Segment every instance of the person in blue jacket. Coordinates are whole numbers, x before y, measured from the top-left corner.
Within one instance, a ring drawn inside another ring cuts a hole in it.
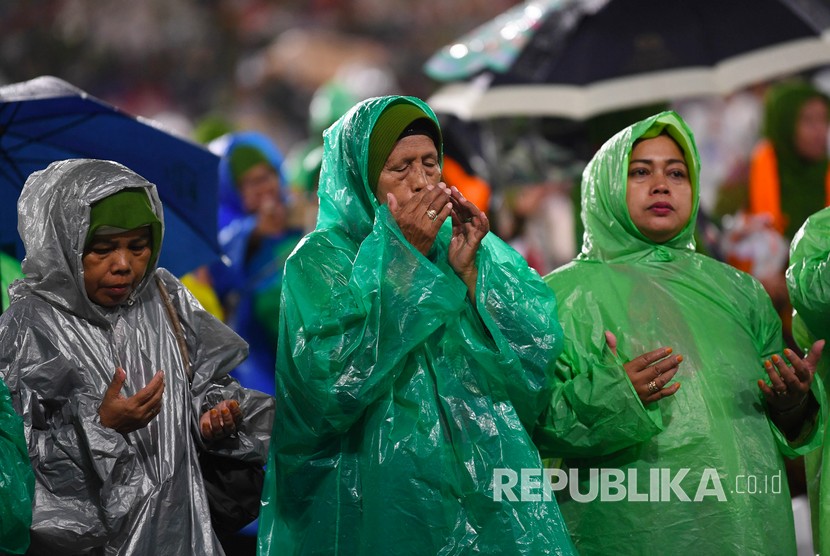
[[[287,219],[289,211],[286,180],[282,170],[283,157],[273,142],[263,135],[255,132],[239,132],[226,136],[227,146],[219,167],[220,197],[220,226],[219,239],[223,252],[223,260],[212,265],[210,271],[213,287],[223,305],[226,322],[247,341],[250,347],[250,356],[232,373],[244,386],[274,394],[274,371],[277,342],[280,295],[284,263],[303,235],[302,230],[290,226]]]

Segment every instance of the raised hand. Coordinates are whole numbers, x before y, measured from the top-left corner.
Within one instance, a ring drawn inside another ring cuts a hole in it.
[[[390,212],[400,228],[405,238],[424,255],[428,254],[443,223],[450,214],[452,205],[449,201],[448,190],[444,187],[429,185],[417,191],[406,203],[401,204],[392,192],[387,194],[387,201]]]
[[[675,394],[680,389],[680,383],[675,383],[670,386],[666,386],[676,374],[683,359],[682,355],[671,356],[673,348],[663,347],[658,349],[645,353],[624,364],[624,368],[641,402],[645,405]],[[613,354],[617,355],[617,338],[610,330],[605,332],[606,341]]]
[[[117,368],[113,377],[105,393],[98,412],[102,425],[124,434],[143,428],[161,412],[164,385],[164,371],[158,371],[147,385],[131,397],[127,398],[121,392],[127,373],[121,368]]]
[[[236,432],[243,419],[243,414],[237,400],[224,400],[203,414],[200,419],[200,429],[203,439],[208,442],[218,440],[229,436]]]
[[[778,355],[773,355],[771,359],[764,362],[765,369],[770,379],[771,387],[766,384],[763,380],[759,379],[758,384],[766,399],[767,403],[772,410],[779,413],[787,413],[806,403],[816,368],[821,357],[821,353],[824,346],[824,340],[818,340],[811,347],[810,351],[805,358],[801,358],[791,350],[785,349],[784,354],[792,366],[788,366],[786,361]]]
[[[448,258],[451,266],[457,274],[474,294],[477,271],[475,263],[477,251],[483,239],[489,231],[490,225],[487,216],[477,207],[463,196],[457,188],[453,186],[449,189],[452,206],[451,214],[452,222],[452,236],[449,247]]]

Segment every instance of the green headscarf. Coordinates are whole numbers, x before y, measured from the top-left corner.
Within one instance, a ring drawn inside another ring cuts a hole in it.
[[[151,228],[151,244],[152,254],[149,265],[154,265],[159,255],[162,236],[161,231],[161,222],[153,210],[147,193],[142,189],[124,189],[93,204],[90,213],[90,223],[85,244],[89,244],[94,235],[104,232],[108,234],[119,233],[146,226]]]
[[[391,105],[384,110],[378,119],[372,131],[369,146],[368,173],[368,182],[373,191],[376,189],[380,174],[386,161],[399,139],[404,135],[424,134],[430,137],[436,145],[436,150],[441,143],[441,135],[438,128],[426,113],[419,107],[413,104],[400,103]]]
[[[822,99],[830,108],[830,99],[820,91],[807,83],[799,81],[780,83],[769,90],[765,100],[764,134],[772,144],[776,155],[780,188],[781,211],[790,217],[784,234],[791,238],[809,216],[824,206],[826,201],[825,184],[828,163],[826,157],[818,161],[807,161],[797,153],[794,138],[799,112],[804,103],[814,98]]]
[[[255,166],[262,163],[272,166],[271,162],[265,154],[259,149],[251,145],[241,145],[233,148],[229,156],[229,161],[231,173],[235,184],[238,188],[240,178],[249,170]]]

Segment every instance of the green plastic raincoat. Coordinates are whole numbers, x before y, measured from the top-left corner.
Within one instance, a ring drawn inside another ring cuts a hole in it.
[[[381,97],[362,102],[326,132],[318,224],[287,261],[284,276],[276,379],[277,407],[259,527],[259,554],[425,555],[480,554],[571,554],[573,549],[555,501],[518,502],[519,486],[512,492],[518,501],[495,501],[493,486],[496,469],[542,471],[542,462],[527,432],[550,399],[553,362],[561,350],[562,337],[552,293],[516,252],[490,233],[479,248],[476,307],[467,299],[467,289],[446,261],[451,228],[446,223],[427,258],[408,243],[385,205],[379,206],[367,183],[368,137],[383,109],[394,102],[414,102],[435,120],[433,112],[422,101],[409,97]]]
[[[826,208],[809,217],[794,238],[790,251],[790,265],[787,272],[787,283],[791,301],[796,312],[793,324],[793,333],[800,346],[806,349],[817,338],[830,339],[830,208]],[[814,546],[815,551],[820,554],[830,554],[830,480],[821,481],[821,476],[830,473],[830,440],[825,429],[825,438],[821,449],[805,455],[806,476],[810,501]],[[830,364],[827,346],[816,374],[826,382]]]
[[[781,323],[761,285],[746,274],[695,251],[693,235],[698,206],[699,159],[690,129],[674,112],[664,112],[626,128],[606,142],[583,173],[582,216],[585,227],[583,250],[576,260],[545,277],[559,299],[559,316],[566,338],[564,353],[557,362],[557,383],[551,402],[534,437],[543,457],[564,457],[563,474],[552,477],[563,514],[580,554],[790,554],[795,552],[793,517],[782,456],[802,454],[820,443],[821,422],[808,424],[799,445],[790,445],[768,418],[757,380],[766,376],[761,362],[782,350]],[[660,245],[649,241],[633,224],[626,205],[628,160],[634,141],[656,125],[665,125],[688,146],[686,155],[694,191],[691,219],[676,237]],[[685,357],[674,379],[683,385],[675,395],[643,407],[625,371],[623,362],[666,345]],[[617,334],[618,355],[611,353],[604,336],[606,329]]]
[[[34,492],[34,476],[28,454],[22,420],[13,409],[10,394],[4,382],[0,379],[0,553],[23,554],[28,547],[30,540],[29,528],[32,521],[32,496]]]

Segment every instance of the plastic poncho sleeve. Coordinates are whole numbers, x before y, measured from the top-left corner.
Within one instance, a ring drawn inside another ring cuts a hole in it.
[[[803,427],[797,438],[793,441],[788,441],[786,436],[774,423],[769,410],[766,405],[763,395],[758,390],[758,395],[760,402],[765,408],[766,417],[780,452],[786,457],[791,458],[802,456],[818,447],[821,443],[821,439],[824,432],[826,407],[823,383],[819,376],[815,375],[811,387],[811,391],[821,407],[812,421],[805,422]],[[768,360],[775,354],[782,356],[783,342],[781,323],[769,297],[758,281],[750,279],[755,291],[757,302],[750,305],[749,310],[758,312],[755,321],[760,323],[760,329],[755,332],[755,337],[763,339],[763,343],[757,349],[761,355],[758,361],[759,377],[765,380],[769,386],[770,381],[764,369],[764,361]]]
[[[810,217],[795,237],[790,251],[790,265],[787,271],[787,283],[793,307],[804,321],[810,331],[818,338],[826,338],[830,327],[830,240],[830,209],[824,209]]]
[[[48,545],[61,545],[68,553],[80,552],[104,544],[111,531],[118,529],[141,493],[144,471],[137,463],[134,449],[121,434],[102,425],[98,413],[102,393],[88,391],[81,377],[89,371],[65,356],[58,336],[29,322],[37,322],[37,306],[20,315],[15,327],[0,328],[0,342],[14,349],[6,349],[0,363],[0,370],[16,400],[20,400],[32,458],[31,462],[37,481],[33,530]],[[64,384],[68,399],[41,399],[22,382],[26,376],[60,378],[57,382]],[[101,485],[97,492],[89,492],[89,483]]]
[[[23,554],[29,545],[29,529],[32,519],[32,497],[34,489],[34,478],[28,455],[21,418],[13,410],[9,392],[5,384],[0,380],[0,553],[5,552],[16,554]]]
[[[594,353],[579,350],[574,346],[577,339],[568,336],[566,330],[565,351],[556,363],[556,380],[549,406],[541,418],[533,439],[543,457],[593,457],[612,453],[647,440],[663,430],[661,413],[656,403],[644,408],[623,367],[624,361],[606,346],[598,346]],[[605,342],[601,321],[597,321],[597,332],[601,342]]]
[[[282,306],[283,332],[294,362],[282,370],[295,414],[313,436],[322,437],[346,432],[361,415],[367,406],[389,391],[403,368],[399,363],[431,334],[465,306],[466,288],[461,280],[443,272],[403,239],[386,207],[379,209],[373,231],[358,247],[340,235],[314,233],[306,238],[286,264]]]
[[[477,311],[504,362],[498,369],[488,365],[481,365],[482,370],[488,373],[488,378],[503,389],[527,430],[532,432],[538,418],[549,402],[554,369],[552,362],[562,351],[563,336],[562,329],[556,316],[556,300],[554,293],[514,250],[493,235],[487,235],[477,256],[478,278],[476,289]]]
[[[161,269],[156,272],[161,276],[175,302],[185,329],[189,353],[193,366],[191,388],[194,420],[192,424],[192,433],[197,444],[204,450],[247,461],[266,463],[274,405],[273,397],[258,391],[244,388],[228,374],[234,368],[245,358],[247,351],[246,343],[222,323],[207,312],[181,283],[166,270]],[[243,424],[238,433],[230,438],[204,446],[198,422],[201,415],[223,400],[235,400],[239,402],[243,415]]]

